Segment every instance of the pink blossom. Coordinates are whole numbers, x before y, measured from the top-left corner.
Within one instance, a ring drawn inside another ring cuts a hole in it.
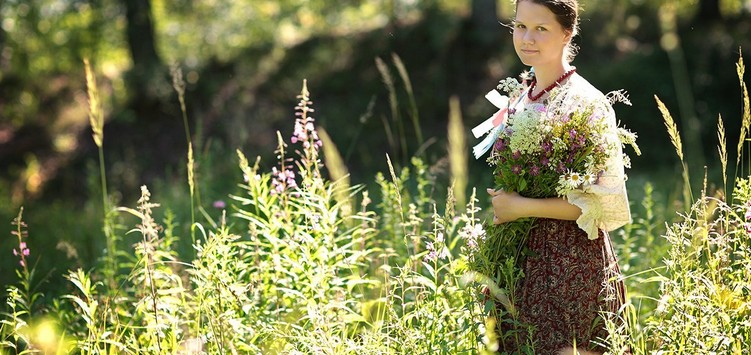
[[[219,209],[223,209],[226,207],[226,203],[224,201],[220,200],[217,200],[213,202],[213,207]]]

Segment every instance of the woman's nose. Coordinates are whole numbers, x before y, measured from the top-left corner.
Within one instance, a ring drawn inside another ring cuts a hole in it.
[[[534,36],[533,31],[525,31],[525,32],[522,39],[524,43],[533,43],[534,41]]]

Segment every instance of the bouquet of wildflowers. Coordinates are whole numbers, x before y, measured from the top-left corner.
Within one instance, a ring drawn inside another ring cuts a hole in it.
[[[547,105],[529,104],[517,110],[510,106],[504,124],[499,124],[491,135],[493,141],[491,153],[487,160],[494,170],[495,188],[516,192],[525,197],[533,198],[564,197],[573,189],[584,189],[596,183],[605,170],[608,159],[614,154],[619,154],[619,145],[629,144],[640,154],[635,142],[636,135],[625,129],[609,126],[607,118],[611,101],[617,100],[629,103],[625,95],[619,92],[612,93],[598,102],[584,99],[559,88],[551,92]],[[521,270],[527,236],[534,222],[534,218],[525,218],[513,222],[486,226],[487,233],[473,260],[474,270],[488,276],[512,298],[518,280],[523,276]],[[515,102],[526,88],[511,77],[500,82],[499,89],[509,94],[509,102]],[[513,317],[515,313],[512,300],[503,306]],[[624,157],[625,166],[629,165],[628,157]]]

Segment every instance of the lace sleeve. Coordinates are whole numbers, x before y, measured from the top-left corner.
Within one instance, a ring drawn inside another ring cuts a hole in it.
[[[617,126],[615,120],[615,115],[612,109],[608,104],[606,118],[609,128],[608,139],[613,143],[611,153],[605,167],[603,175],[599,178],[597,183],[582,189],[570,191],[566,196],[567,200],[581,209],[582,213],[576,221],[578,226],[587,233],[589,239],[595,239],[599,236],[598,230],[611,231],[631,222],[631,217],[625,182],[624,166],[622,145],[618,135]]]

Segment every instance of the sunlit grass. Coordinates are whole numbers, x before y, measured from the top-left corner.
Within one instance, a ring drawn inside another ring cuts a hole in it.
[[[190,238],[176,223],[175,213],[187,215],[188,206],[160,206],[145,186],[137,206],[110,208],[104,174],[99,181],[103,196],[105,238],[113,238],[101,263],[90,271],[76,268],[66,273],[68,289],[63,297],[45,298],[34,289],[34,268],[22,244],[26,229],[21,211],[14,226],[16,253],[23,256],[16,265],[17,283],[9,285],[0,320],[0,353],[100,354],[105,353],[267,353],[380,354],[384,353],[491,354],[498,348],[496,327],[487,307],[494,305],[481,293],[484,276],[469,274],[467,241],[478,233],[483,220],[482,205],[474,189],[467,194],[466,161],[459,156],[467,150],[457,101],[451,103],[450,135],[451,187],[444,191],[427,161],[406,155],[404,127],[392,130],[393,152],[404,158],[400,166],[384,155],[389,170],[375,176],[375,190],[350,182],[347,169],[332,140],[314,125],[312,95],[304,83],[298,100],[295,132],[278,132],[277,160],[264,169],[259,158],[250,160],[238,150],[237,186],[228,206],[217,208],[211,217],[194,194],[203,183],[190,165],[185,170],[192,209],[204,210],[201,217],[191,212]],[[625,322],[608,324],[610,338],[602,339],[614,353],[657,354],[742,353],[751,334],[750,262],[751,184],[745,178],[722,183],[729,196],[704,189],[696,200],[689,198],[687,169],[681,157],[685,185],[681,187],[655,185],[637,175],[629,181],[634,222],[612,235],[627,286],[629,303],[618,314]],[[681,136],[666,106],[659,105],[677,152],[682,155]],[[719,154],[726,181],[728,157],[724,123],[718,121]],[[204,156],[193,156],[186,116],[187,161],[198,166]],[[55,250],[31,249],[31,259],[47,257]],[[179,253],[179,244],[190,239],[193,252]],[[103,123],[92,108],[95,136]],[[491,295],[502,301],[508,290],[491,290]],[[160,222],[154,217],[159,210],[167,210]],[[744,90],[744,115],[748,115],[747,94]],[[406,70],[397,68],[406,85]],[[738,144],[738,154],[742,156],[744,144]],[[92,84],[93,72],[86,72]]]

